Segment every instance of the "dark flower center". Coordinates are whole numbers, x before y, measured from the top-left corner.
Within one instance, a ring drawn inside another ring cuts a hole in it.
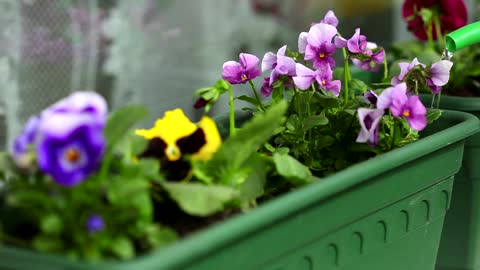
[[[364,123],[366,128],[367,128],[369,131],[372,126],[373,122],[373,118],[369,115],[367,115],[364,119]]]

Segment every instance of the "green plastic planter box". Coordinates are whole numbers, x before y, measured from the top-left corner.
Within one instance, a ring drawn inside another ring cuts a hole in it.
[[[81,262],[73,262],[59,256],[42,254],[28,250],[0,245],[0,269],[46,269],[50,270],[63,269],[116,269],[133,270],[148,269],[209,270],[218,269],[241,270],[255,269],[272,270],[350,269],[355,270],[433,270],[445,216],[450,204],[454,176],[460,169],[465,138],[480,130],[480,121],[473,115],[460,112],[445,112],[441,119],[427,131],[424,138],[412,144],[356,165],[301,189],[273,200],[248,213],[236,217],[198,233],[168,248],[156,251],[128,262],[109,262],[93,265]]]
[[[462,167],[456,177],[451,207],[446,219],[437,261],[437,269],[442,270],[480,270],[480,133],[470,137],[466,141]],[[468,97],[441,96],[440,108],[468,112],[480,117],[480,98]],[[431,104],[431,95],[425,95],[421,97],[425,104]]]

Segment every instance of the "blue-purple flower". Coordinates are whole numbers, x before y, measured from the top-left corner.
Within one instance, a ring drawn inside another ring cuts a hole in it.
[[[261,75],[261,71],[259,70],[258,65],[260,61],[255,55],[244,53],[239,54],[240,62],[228,61],[223,64],[222,78],[226,80],[232,84],[243,84]]]
[[[378,109],[358,108],[358,117],[360,124],[361,128],[358,136],[355,142],[363,143],[367,142],[371,145],[378,145],[378,137],[379,125],[382,118],[384,114],[384,109]]]
[[[73,186],[79,184],[88,177],[98,168],[103,154],[105,142],[103,135],[103,129],[99,128],[98,124],[91,115],[85,113],[62,112],[58,113],[48,113],[48,119],[41,121],[38,129],[37,156],[38,167],[45,173],[50,175],[54,181],[63,186]]]
[[[292,58],[285,56],[287,46],[285,45],[279,49],[276,55],[271,52],[267,52],[264,56],[261,64],[262,72],[272,70],[269,81],[269,84],[272,85],[273,83],[279,76],[284,75],[290,76],[295,76],[295,62]]]
[[[297,76],[293,77],[294,82],[296,86],[300,89],[305,90],[311,87],[312,83],[317,82],[320,88],[324,89],[331,92],[336,96],[338,96],[340,92],[341,88],[341,84],[340,80],[333,80],[333,73],[329,65],[326,66],[314,71],[305,66],[301,64],[297,63],[296,66],[296,70]]]
[[[443,86],[448,83],[449,80],[450,70],[454,64],[450,61],[446,60],[442,60],[440,61],[435,63],[429,68],[430,77],[426,79],[427,84],[430,88],[433,94],[441,92],[442,86]]]
[[[92,120],[96,122],[102,128],[105,124],[108,111],[107,103],[103,97],[97,93],[92,91],[78,91],[73,93],[69,96],[55,103],[48,108],[43,112],[41,117],[44,118],[43,114],[44,115],[47,115],[51,113],[78,113],[87,114],[92,116]],[[48,116],[44,117],[48,119]]]
[[[104,229],[105,225],[103,217],[99,215],[95,214],[89,216],[86,221],[85,226],[88,232],[92,234],[100,231]]]
[[[385,89],[379,97],[377,101],[377,109],[390,109],[393,116],[397,117],[401,117],[406,118],[411,128],[418,131],[422,130],[426,127],[427,123],[426,114],[427,110],[420,100],[418,96],[414,95],[410,96],[407,93],[407,88],[406,83],[401,83],[392,87]]]
[[[29,149],[34,143],[36,138],[37,132],[38,127],[40,120],[38,116],[30,117],[21,133],[14,141],[12,149],[12,155],[17,166],[24,168],[29,167],[31,160],[28,154]]]
[[[307,42],[305,48],[305,60],[309,61],[313,61],[313,66],[316,68],[322,68],[328,65],[333,68],[336,64],[334,59],[332,55],[335,53],[336,47],[332,42],[333,38],[337,33],[337,29],[333,26],[328,24],[322,23],[318,23],[320,24],[313,25],[308,33],[307,37]],[[303,43],[299,42],[299,45],[303,45]],[[300,47],[300,51],[304,50]]]

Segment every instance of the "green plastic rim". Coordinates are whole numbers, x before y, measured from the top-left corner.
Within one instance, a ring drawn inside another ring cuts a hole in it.
[[[467,112],[476,112],[480,111],[480,97],[467,97],[451,96],[441,95],[440,105],[441,109],[452,110],[459,110]],[[421,99],[427,107],[431,102],[432,98],[432,94],[421,94]]]

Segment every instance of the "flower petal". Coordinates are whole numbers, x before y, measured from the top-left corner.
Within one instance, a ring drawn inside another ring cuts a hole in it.
[[[443,86],[448,83],[449,79],[450,71],[453,65],[454,64],[450,61],[446,60],[442,60],[440,61],[435,63],[431,65],[430,71],[432,75],[431,79],[434,85],[437,86]]]
[[[247,70],[249,70],[258,69],[258,65],[260,61],[258,57],[252,54],[244,53],[240,53],[240,57],[239,55],[240,60],[240,64]]]
[[[309,33],[308,31],[307,43],[315,47],[320,47],[321,44],[325,42],[330,43],[332,42],[333,37],[337,34],[337,30],[334,26],[327,24],[323,23],[319,23],[311,27]]]
[[[273,69],[275,65],[277,62],[277,56],[271,52],[267,52],[264,56],[261,64],[261,68],[262,72],[264,72],[268,70]]]
[[[307,39],[308,33],[306,32],[301,32],[298,39],[298,49],[300,53],[305,53],[306,48],[307,44]]]
[[[279,50],[278,49],[277,56],[285,56],[286,51],[287,47],[287,45],[282,46]]]

